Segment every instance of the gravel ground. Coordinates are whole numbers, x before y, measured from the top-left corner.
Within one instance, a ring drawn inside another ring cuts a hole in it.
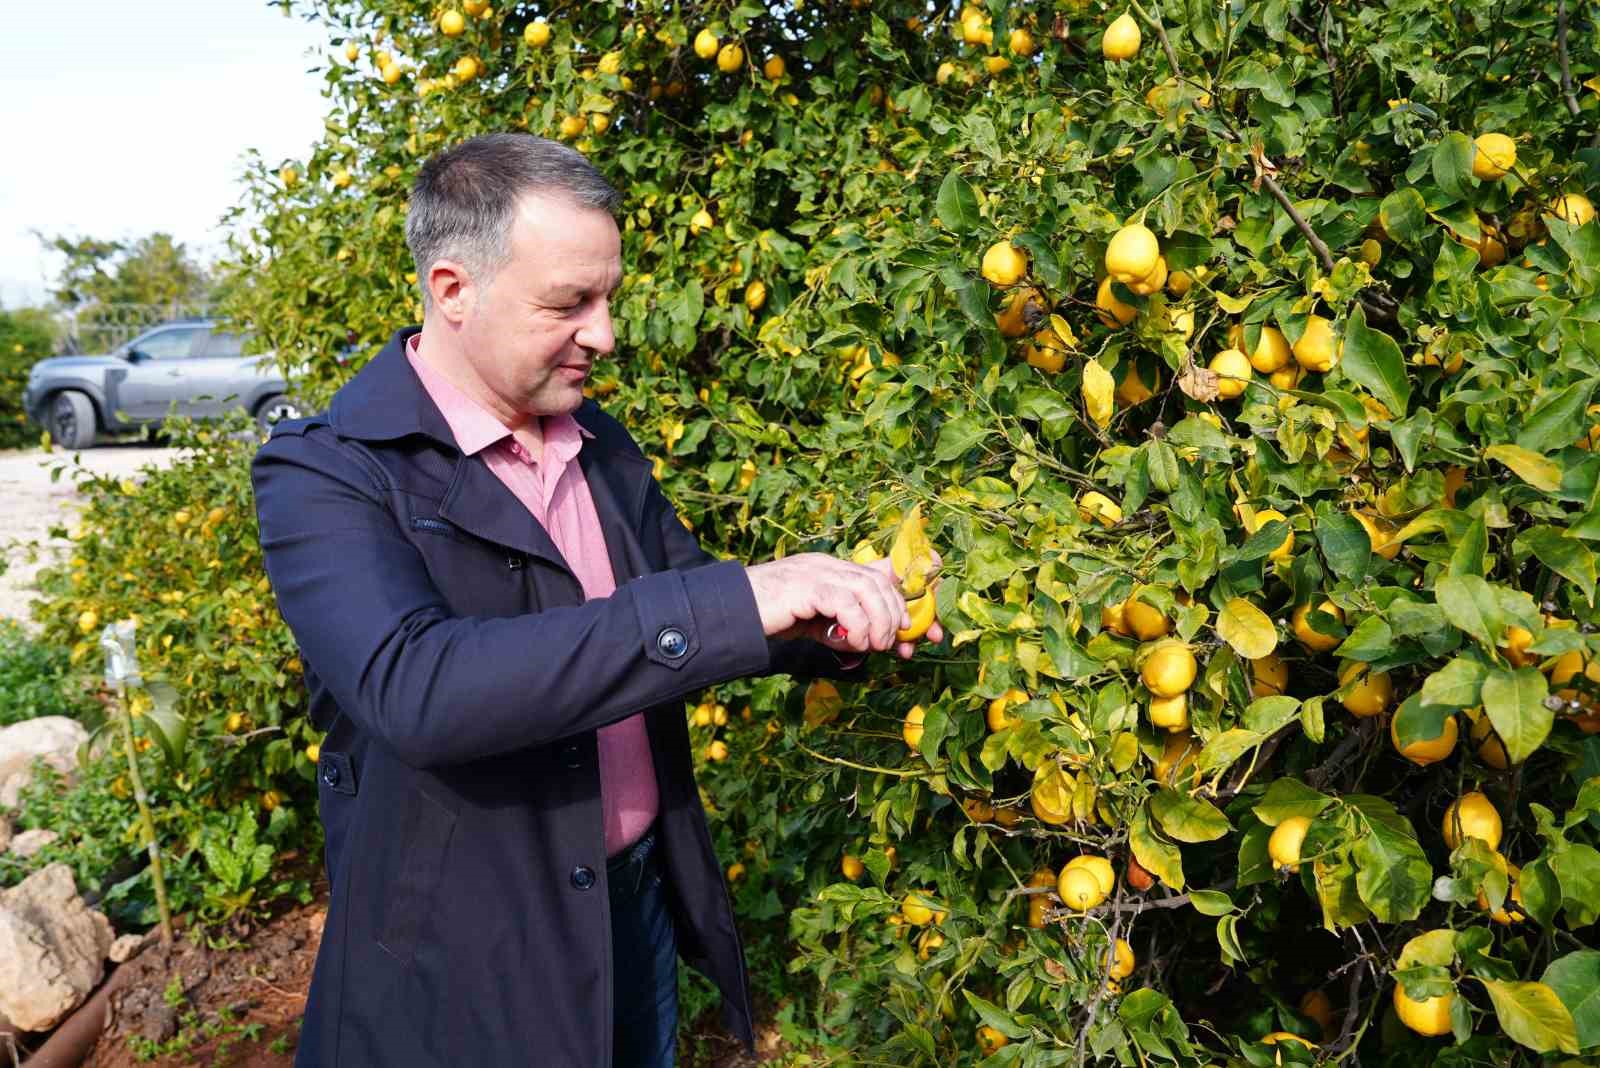
[[[71,525],[78,504],[72,454],[59,449],[49,453],[37,449],[0,451],[0,557],[9,566],[0,577],[0,618],[17,619],[32,631],[28,606],[34,596],[33,583],[36,572],[59,557],[68,543],[63,539],[51,539],[49,532],[51,525]],[[137,478],[139,469],[148,466],[166,467],[178,454],[178,450],[141,444],[106,444],[76,453],[82,467],[98,474]],[[51,481],[51,468],[63,465],[68,466],[57,481]]]

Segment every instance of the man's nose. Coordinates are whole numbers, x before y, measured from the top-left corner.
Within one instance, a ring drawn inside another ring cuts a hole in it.
[[[583,320],[575,337],[575,341],[585,349],[606,355],[614,349],[615,337],[608,305],[600,304],[597,308],[589,312]]]

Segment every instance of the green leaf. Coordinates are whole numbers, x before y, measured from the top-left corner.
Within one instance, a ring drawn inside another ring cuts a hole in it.
[[[1352,853],[1357,866],[1357,888],[1362,900],[1379,920],[1386,923],[1407,922],[1416,918],[1430,899],[1433,881],[1433,871],[1408,822],[1395,812],[1392,820],[1369,818],[1369,832],[1357,841]]]
[[[1196,762],[1197,769],[1203,775],[1228,767],[1243,754],[1264,741],[1264,736],[1255,730],[1233,728],[1219,732],[1208,739]]]
[[[1536,668],[1526,667],[1521,669],[1495,668],[1490,670],[1482,685],[1481,696],[1483,705],[1496,732],[1504,743],[1508,758],[1513,763],[1521,763],[1544,743],[1553,724],[1554,714],[1543,702],[1548,695],[1548,681]]]
[[[1502,1029],[1513,1041],[1537,1052],[1559,1051],[1576,1054],[1579,1050],[1574,1020],[1564,1003],[1550,987],[1541,982],[1522,982],[1479,979],[1489,994]]]
[[[1184,877],[1181,852],[1176,845],[1158,838],[1150,826],[1147,806],[1140,806],[1129,823],[1129,845],[1139,864],[1170,888],[1181,891],[1184,887]]]
[[[1480,703],[1481,688],[1488,674],[1488,668],[1481,663],[1461,657],[1457,657],[1425,679],[1422,688],[1422,699],[1426,704],[1458,708],[1470,707]]]
[[[959,236],[969,233],[977,226],[981,218],[975,193],[971,185],[957,171],[952,170],[945,176],[938,190],[935,207],[940,221],[947,230]]]
[[[1552,853],[1549,859],[1550,869],[1559,882],[1562,906],[1566,913],[1567,925],[1572,928],[1587,926],[1600,918],[1600,851],[1584,843],[1574,843]]]
[[[1480,515],[1466,529],[1455,545],[1450,557],[1447,573],[1451,575],[1469,575],[1485,577],[1488,569],[1488,545],[1487,526]]]
[[[1363,308],[1357,303],[1345,326],[1343,352],[1339,365],[1344,373],[1371,391],[1390,411],[1396,419],[1405,416],[1411,391],[1404,359],[1396,342],[1387,334],[1368,328]]]
[[[1230,897],[1225,892],[1208,890],[1190,890],[1190,902],[1201,914],[1213,917],[1226,915],[1234,911],[1235,907]]]
[[[1575,436],[1572,428],[1584,426],[1583,413],[1594,387],[1593,380],[1586,379],[1547,395],[1528,413],[1515,440],[1517,446],[1539,453],[1571,444]]]
[[[1454,961],[1456,932],[1445,927],[1428,931],[1410,938],[1401,951],[1396,963],[1396,970],[1425,965],[1448,968]]]
[[[1382,616],[1374,614],[1366,617],[1357,625],[1335,651],[1335,655],[1341,658],[1372,662],[1394,652],[1394,636],[1388,623]]]
[[[1227,834],[1231,827],[1225,815],[1210,802],[1164,786],[1151,798],[1150,809],[1153,816],[1169,836],[1181,842],[1194,843],[1213,841]]]
[[[1295,697],[1284,695],[1269,695],[1252,701],[1246,709],[1242,718],[1243,725],[1251,731],[1263,735],[1271,734],[1292,720],[1299,711],[1300,701]]]
[[[1316,538],[1331,569],[1340,577],[1358,581],[1364,577],[1371,563],[1372,556],[1370,540],[1361,525],[1352,517],[1325,505],[1318,509],[1315,530]]]
[[[1504,624],[1498,597],[1488,582],[1480,577],[1471,575],[1449,575],[1437,579],[1435,592],[1437,602],[1449,622],[1487,647],[1493,648],[1504,632]]]
[[[1386,196],[1380,204],[1379,217],[1384,230],[1397,242],[1410,242],[1419,237],[1427,223],[1425,203],[1421,194],[1411,187],[1403,187]]]
[[[1441,189],[1455,199],[1467,199],[1471,194],[1472,184],[1472,162],[1475,149],[1472,140],[1459,131],[1453,131],[1442,138],[1436,146],[1431,159],[1431,169],[1435,181]]]
[[[1261,801],[1252,807],[1252,812],[1265,824],[1274,827],[1286,819],[1298,816],[1314,817],[1334,802],[1333,798],[1323,794],[1291,777],[1282,777],[1271,782]]]
[[[1243,597],[1233,597],[1221,608],[1216,626],[1217,634],[1245,659],[1258,659],[1271,653],[1277,644],[1277,632],[1272,620],[1260,609]]]
[[[1552,961],[1540,980],[1552,989],[1567,1009],[1573,1020],[1577,1045],[1581,1049],[1600,1045],[1600,950],[1578,950]]]
[[[1010,1014],[975,994],[969,989],[963,988],[961,992],[983,1023],[1001,1032],[1011,1039],[1022,1039],[1030,1033],[1027,1028],[1019,1026],[1013,1019]]]
[[[1517,537],[1513,547],[1519,552],[1530,552],[1553,571],[1571,581],[1581,589],[1590,604],[1594,603],[1596,580],[1596,566],[1593,552],[1581,542],[1553,526],[1542,525],[1530,528]]]
[[[190,726],[188,719],[179,712],[179,695],[175,688],[165,682],[150,682],[145,687],[152,700],[152,707],[145,715],[146,726],[156,738],[169,764],[181,766],[184,759]]]
[[[991,430],[971,416],[964,415],[943,424],[934,450],[936,459],[942,462],[958,458],[975,445],[990,436]]]
[[[1487,448],[1482,452],[1485,459],[1494,460],[1504,465],[1526,483],[1545,492],[1554,492],[1560,489],[1562,481],[1562,469],[1560,465],[1534,452],[1516,445],[1498,444]]]

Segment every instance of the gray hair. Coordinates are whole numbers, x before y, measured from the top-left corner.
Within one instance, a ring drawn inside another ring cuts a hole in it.
[[[433,264],[444,257],[461,262],[479,284],[487,284],[511,260],[511,231],[518,201],[528,194],[557,194],[579,206],[616,214],[623,197],[580,152],[557,141],[522,133],[496,133],[477,136],[435,154],[423,164],[413,186],[404,230],[426,309],[432,305],[426,279]]]

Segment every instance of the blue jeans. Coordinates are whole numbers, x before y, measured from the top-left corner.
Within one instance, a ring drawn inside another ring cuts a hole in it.
[[[636,844],[607,862],[613,950],[614,1068],[670,1068],[675,1064],[677,1012],[677,949],[673,922],[667,904],[660,859],[656,852],[656,835],[653,829]]]

